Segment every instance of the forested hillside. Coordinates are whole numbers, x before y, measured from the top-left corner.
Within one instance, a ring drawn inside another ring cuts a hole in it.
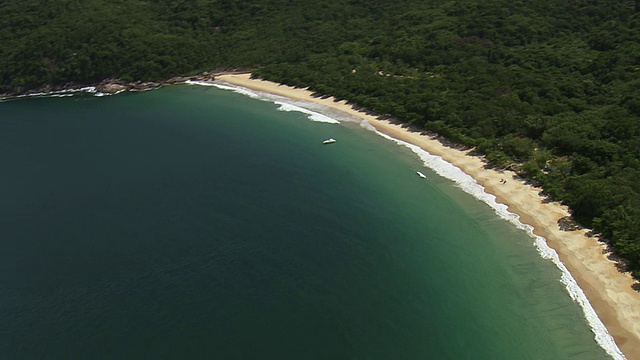
[[[85,0],[11,0],[0,2],[0,93],[22,92],[47,85],[91,84],[113,76],[124,80],[156,80],[214,69],[252,68],[257,76],[335,96],[398,119],[420,129],[432,131],[484,153],[493,165],[514,167],[530,180],[542,184],[547,194],[570,205],[576,220],[602,234],[617,253],[627,260],[636,277],[640,277],[640,26],[640,1],[634,0],[457,0],[337,0],[329,1],[307,0]]]

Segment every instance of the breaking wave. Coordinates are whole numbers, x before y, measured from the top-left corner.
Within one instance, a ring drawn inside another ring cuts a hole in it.
[[[66,89],[47,92],[41,92],[24,94],[15,96],[10,98],[18,99],[22,98],[45,97],[69,97],[74,95],[77,93],[85,93],[96,94],[97,92],[96,87],[92,86],[87,87]]]
[[[280,101],[274,101],[275,105],[276,104],[281,106],[277,109],[280,111],[285,111],[290,112],[288,111],[300,112],[308,115],[308,118],[314,121],[320,122],[331,123],[339,124],[340,122],[335,119],[317,112],[312,111],[295,105]]]
[[[485,192],[484,187],[479,184],[470,176],[457,167],[438,156],[433,155],[417,146],[376,131],[377,134],[400,145],[407,147],[419,156],[425,166],[431,169],[439,175],[452,181],[461,189],[491,207],[497,215],[525,232],[534,239],[534,243],[538,252],[542,258],[547,259],[554,263],[561,272],[561,281],[572,299],[579,304],[589,324],[597,343],[611,356],[615,359],[626,359],[589,302],[586,296],[566,267],[560,260],[556,251],[548,246],[545,238],[534,234],[532,226],[522,223],[519,216],[508,211],[506,205],[497,202],[495,196]]]
[[[187,80],[185,83],[191,85],[209,86],[218,88],[224,90],[229,90],[256,99],[264,101],[272,102],[279,106],[278,111],[293,112],[299,112],[307,115],[307,118],[313,121],[327,123],[338,124],[341,122],[333,116],[325,115],[330,113],[329,108],[325,106],[305,101],[301,101],[267,93],[261,91],[257,91],[238,86],[224,84],[212,82]]]
[[[522,223],[519,216],[508,211],[506,205],[498,203],[495,196],[485,192],[484,187],[479,184],[470,176],[457,167],[438,156],[433,155],[417,146],[376,131],[367,121],[331,108],[325,105],[291,99],[263,92],[250,90],[242,87],[223,84],[199,81],[187,81],[186,83],[192,85],[212,86],[225,90],[230,90],[260,100],[273,102],[279,106],[278,111],[297,111],[306,114],[310,120],[331,123],[338,123],[342,121],[359,122],[361,127],[374,131],[379,135],[402,146],[406,146],[419,156],[425,166],[431,169],[439,175],[453,181],[461,189],[491,207],[498,216],[524,231],[533,239],[537,250],[541,257],[554,263],[561,272],[561,281],[572,299],[580,306],[589,324],[597,343],[614,359],[626,359],[589,302],[584,293],[566,267],[560,260],[556,251],[549,247],[545,238],[535,235],[532,226]]]

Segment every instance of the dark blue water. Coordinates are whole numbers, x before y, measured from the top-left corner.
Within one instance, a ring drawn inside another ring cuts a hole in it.
[[[30,99],[0,103],[0,358],[186,358],[461,359],[605,359],[577,305],[567,296],[555,266],[539,257],[529,237],[496,217],[490,209],[426,170],[428,181],[414,175],[421,163],[412,153],[352,124],[339,125],[311,122],[303,114],[276,111],[278,106],[216,89],[179,86],[136,95]],[[337,137],[338,143],[324,146],[321,140]]]

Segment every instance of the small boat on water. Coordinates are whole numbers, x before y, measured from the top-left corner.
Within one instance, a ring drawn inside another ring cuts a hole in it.
[[[331,144],[336,142],[336,140],[332,138],[330,138],[325,140],[324,139],[323,144]]]
[[[419,177],[426,179],[426,175],[419,171],[416,172]]]

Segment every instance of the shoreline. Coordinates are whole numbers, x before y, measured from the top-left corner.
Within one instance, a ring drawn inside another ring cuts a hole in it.
[[[409,144],[417,146],[428,153],[439,157],[458,168],[471,177],[483,188],[485,193],[495,196],[495,202],[506,206],[509,212],[518,216],[521,223],[531,227],[533,235],[542,237],[548,247],[556,252],[562,267],[566,268],[588,300],[587,308],[594,310],[598,318],[604,325],[619,349],[627,359],[640,359],[640,293],[631,288],[635,282],[629,274],[620,272],[613,261],[609,260],[606,246],[587,234],[589,229],[561,230],[558,221],[570,214],[567,207],[557,203],[548,203],[540,194],[542,189],[531,186],[518,179],[513,171],[485,169],[485,162],[482,157],[472,154],[472,150],[463,150],[444,144],[435,137],[422,134],[387,120],[382,120],[333,97],[318,97],[306,89],[292,87],[258,79],[251,79],[248,70],[206,72],[195,76],[175,77],[161,82],[126,82],[116,79],[107,79],[96,85],[59,88],[42,88],[18,94],[0,94],[0,101],[38,96],[70,96],[78,92],[89,92],[96,96],[113,95],[125,92],[140,92],[175,84],[184,84],[190,81],[200,81],[208,83],[224,83],[302,101],[320,104],[366,121],[380,133]],[[569,291],[571,297],[579,303],[578,299]],[[581,304],[586,317],[587,309]],[[503,184],[501,179],[506,179],[507,183]],[[597,338],[598,333],[592,328]]]
[[[91,85],[73,84],[70,83],[62,86],[53,86],[47,85],[21,92],[0,93],[0,101],[42,96],[71,96],[75,93],[85,92],[95,94],[98,96],[115,95],[124,92],[141,92],[155,89],[169,85],[182,84],[188,81],[214,81],[217,76],[224,74],[248,74],[249,72],[245,70],[215,70],[191,76],[178,76],[162,81],[150,81],[146,82],[140,81],[127,82],[116,78],[111,78],[105,79],[99,83],[89,84]]]
[[[215,80],[242,87],[294,99],[321,104],[365,120],[379,132],[394,138],[417,146],[431,154],[438,156],[457,167],[470,176],[488,193],[496,197],[496,202],[507,206],[508,211],[519,216],[521,222],[532,227],[534,235],[544,238],[548,246],[556,252],[561,262],[571,274],[622,353],[629,359],[640,359],[640,294],[632,289],[634,282],[629,273],[620,273],[613,262],[607,258],[606,246],[593,237],[587,235],[588,229],[581,229],[570,231],[561,230],[558,224],[559,220],[570,215],[567,207],[558,203],[548,203],[539,193],[543,190],[527,184],[517,178],[515,172],[486,169],[484,160],[478,156],[470,155],[471,150],[462,150],[446,146],[434,137],[421,134],[387,120],[381,120],[376,117],[355,109],[344,101],[335,101],[334,98],[315,97],[311,91],[287,86],[257,79],[251,79],[249,73],[237,74],[216,74]]]

